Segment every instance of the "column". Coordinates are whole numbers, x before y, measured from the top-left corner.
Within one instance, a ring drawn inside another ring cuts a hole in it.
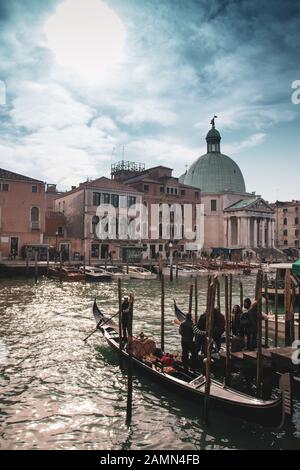
[[[264,248],[266,244],[265,241],[265,219],[262,219],[261,222],[261,247]]]
[[[240,242],[241,230],[241,218],[239,217],[237,217],[237,246],[240,246]]]
[[[228,220],[227,235],[228,243],[228,247],[230,248],[232,244],[232,232],[231,219],[229,216]]]
[[[228,218],[225,218],[224,221],[224,239],[225,247],[228,247]]]
[[[254,218],[253,231],[253,248],[257,248],[258,242],[257,235],[258,227],[257,220],[258,219]]]
[[[246,248],[250,248],[251,244],[250,231],[250,219],[248,216],[246,219]]]
[[[271,222],[271,245],[273,249],[275,246],[275,222],[273,219]]]
[[[272,246],[272,220],[270,219],[268,219],[268,247],[271,248]]]

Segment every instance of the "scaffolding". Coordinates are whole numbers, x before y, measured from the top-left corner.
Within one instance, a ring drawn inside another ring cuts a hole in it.
[[[122,160],[112,165],[111,166],[111,174],[112,178],[114,178],[119,175],[122,174],[136,174],[145,171],[145,165],[144,163],[140,163]]]

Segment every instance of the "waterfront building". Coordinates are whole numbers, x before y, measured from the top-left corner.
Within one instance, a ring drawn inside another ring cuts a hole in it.
[[[12,172],[4,169],[0,169],[0,259],[7,259],[11,258],[16,259],[25,257],[26,248],[33,256],[34,248],[38,250],[40,259],[45,257],[47,249],[44,243],[45,219],[45,183],[39,180]]]
[[[189,205],[191,209],[191,229],[194,230],[196,221],[196,205],[201,203],[201,192],[199,188],[195,188],[179,182],[178,178],[172,175],[173,169],[161,165],[151,168],[145,169],[145,165],[128,161],[121,161],[112,165],[111,172],[112,181],[118,181],[142,193],[142,200],[148,214],[148,232],[143,235],[144,257],[151,259],[158,259],[159,256],[164,259],[169,256],[171,250],[181,255],[191,255],[191,253],[199,253],[201,249],[200,243],[186,236],[183,229],[184,215],[184,206]],[[166,224],[169,225],[169,236],[164,230],[162,222],[162,204],[169,206],[170,210]],[[158,219],[152,209],[153,205],[160,205]],[[178,209],[180,221],[176,224],[176,206]],[[158,231],[150,231],[155,225],[158,225]],[[152,217],[158,221],[152,220]]]
[[[215,127],[214,118],[211,122],[212,127],[206,136],[207,148],[207,153],[199,157],[187,170],[185,174],[179,178],[182,183],[201,189],[201,200],[204,205],[205,218],[204,223],[204,251],[222,252],[229,255],[235,251],[241,257],[246,254],[252,256],[259,255],[269,257],[274,251],[275,212],[273,208],[260,196],[247,192],[243,175],[237,164],[229,157],[221,153],[221,135]]]
[[[275,238],[277,247],[291,256],[299,257],[300,253],[299,251],[300,247],[299,241],[300,239],[300,200],[293,200],[291,201],[276,201],[272,206],[276,214],[275,233]]]
[[[58,241],[58,249],[63,251],[65,259],[79,260],[85,258],[86,262],[95,262],[99,260],[121,260],[126,261],[133,258],[140,259],[143,250],[141,240],[131,240],[128,234],[124,235],[122,221],[134,223],[134,219],[139,216],[136,206],[142,202],[142,195],[135,189],[118,181],[114,181],[104,177],[101,177],[95,180],[82,183],[77,187],[73,187],[71,191],[59,195],[55,200],[55,211],[64,217],[64,223]],[[112,205],[116,212],[115,222],[107,221],[107,234],[99,238],[98,226],[107,215],[105,211],[101,216],[97,211],[100,205]]]

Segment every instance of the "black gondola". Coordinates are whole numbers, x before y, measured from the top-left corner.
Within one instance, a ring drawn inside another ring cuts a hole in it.
[[[211,405],[248,421],[252,421],[267,427],[278,428],[282,426],[286,415],[290,415],[292,410],[291,401],[291,393],[290,374],[286,373],[280,377],[280,384],[281,396],[273,400],[264,400],[253,397],[232,389],[215,380],[211,380],[210,395],[210,401]],[[135,367],[164,385],[169,387],[181,394],[186,398],[196,400],[198,403],[205,398],[205,376],[196,374],[189,370],[184,370],[181,364],[175,362],[174,367],[175,373],[172,375],[163,371],[162,367],[139,359],[133,356],[132,361]],[[99,329],[103,334],[107,342],[112,349],[119,351],[119,342],[118,329],[114,322],[108,319],[99,309],[95,299],[93,307],[93,314],[97,325]],[[122,355],[124,359],[128,359],[128,354],[126,350],[122,348]]]

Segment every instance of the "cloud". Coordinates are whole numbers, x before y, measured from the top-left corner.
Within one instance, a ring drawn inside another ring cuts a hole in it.
[[[120,121],[124,123],[124,124],[139,125],[143,123],[155,123],[159,124],[163,126],[169,126],[175,124],[177,120],[177,116],[176,113],[169,109],[165,108],[161,105],[151,100],[142,100],[134,103],[130,112],[124,116],[120,118]]]

